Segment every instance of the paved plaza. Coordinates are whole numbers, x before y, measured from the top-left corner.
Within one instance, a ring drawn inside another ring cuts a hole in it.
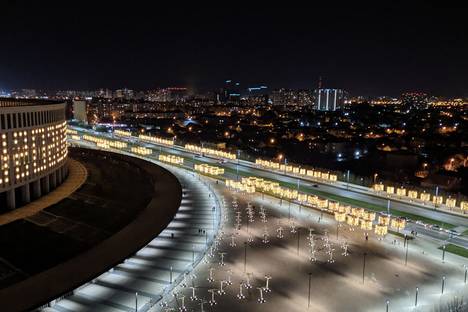
[[[86,168],[78,161],[71,159],[69,161],[69,174],[65,181],[55,189],[49,193],[18,209],[16,209],[0,215],[0,226],[20,219],[29,217],[52,205],[57,203],[71,195],[85,183],[88,174]]]
[[[204,177],[184,169],[163,165],[177,176],[184,188],[182,205],[175,218],[161,234],[134,256],[77,290],[70,296],[53,306],[54,311],[268,311],[287,311],[448,311],[451,305],[466,304],[467,285],[466,280],[466,259],[440,250],[441,241],[423,233],[405,242],[401,235],[388,234],[384,237],[344,224],[338,224],[332,215],[258,193],[248,194],[226,188],[222,181]],[[218,219],[222,222],[218,232]]]
[[[382,240],[371,232],[366,240],[364,231],[344,225],[339,226],[337,235],[337,223],[331,216],[312,210],[265,196],[234,193],[219,185],[216,189],[224,199],[228,219],[218,241],[218,249],[195,269],[193,282],[186,287],[180,286],[171,294],[167,296],[168,306],[154,308],[159,311],[183,310],[182,303],[189,311],[202,311],[201,302],[205,311],[318,311],[386,311],[388,303],[388,311],[446,311],[449,303],[466,298],[468,288],[464,282],[464,265],[468,263],[465,258],[446,253],[442,262],[442,254],[436,242],[426,238],[417,238],[409,241],[407,262],[405,266],[406,251],[404,239],[389,234]],[[264,209],[266,217],[263,222],[260,214]],[[215,305],[209,305],[214,292]],[[269,280],[269,292],[266,288],[266,276]],[[239,299],[240,287],[245,298]],[[198,300],[192,301],[193,290]],[[310,279],[310,302],[309,297],[309,275]],[[364,252],[366,257],[364,266]]]

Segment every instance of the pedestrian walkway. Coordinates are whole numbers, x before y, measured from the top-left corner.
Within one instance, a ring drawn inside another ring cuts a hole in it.
[[[150,307],[155,305],[177,284],[184,279],[196,264],[204,255],[218,227],[219,211],[214,196],[207,186],[194,175],[183,170],[165,166],[178,178],[183,187],[183,196],[181,205],[174,219],[161,234],[133,256],[97,278],[91,282],[74,291],[73,295],[59,301],[49,311],[67,312],[72,311],[136,311],[147,311]]]
[[[49,193],[26,205],[6,213],[0,215],[0,226],[21,219],[29,217],[50,206],[55,204],[69,196],[82,186],[87,179],[88,173],[85,167],[79,162],[69,158],[69,174],[65,181],[55,189]]]

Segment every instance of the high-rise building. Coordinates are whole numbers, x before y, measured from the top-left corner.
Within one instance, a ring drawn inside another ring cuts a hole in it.
[[[344,103],[344,91],[340,89],[315,89],[315,109],[322,111],[334,111],[338,110],[343,109]]]
[[[133,90],[125,88],[123,89],[119,89],[115,91],[115,94],[116,98],[127,99],[133,99],[134,95]]]
[[[277,89],[272,92],[271,98],[273,105],[286,106],[299,106],[297,107],[305,106],[309,106],[313,104],[312,98],[312,94],[310,90],[293,90],[281,88],[282,89]]]
[[[67,150],[66,133],[67,127],[65,117],[66,103],[53,101],[33,100],[21,100],[3,97],[0,101],[0,191],[0,207],[5,207],[13,209],[45,194],[60,184],[65,178],[67,174]]]
[[[409,109],[427,109],[429,105],[428,95],[426,93],[418,92],[406,92],[408,93],[403,93],[401,98],[401,102],[404,108]]]
[[[87,115],[87,106],[86,101],[82,100],[73,100],[73,113],[74,119],[75,119],[81,122],[86,123],[88,122]]]

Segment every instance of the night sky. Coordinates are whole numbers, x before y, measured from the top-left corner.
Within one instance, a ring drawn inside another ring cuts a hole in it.
[[[468,96],[468,23],[464,8],[444,8],[423,4],[408,6],[409,1],[377,8],[371,6],[343,7],[338,3],[327,6],[301,6],[283,1],[278,7],[237,2],[219,2],[218,6],[188,6],[180,1],[171,6],[144,4],[149,2],[128,1],[124,4],[109,1],[106,5],[83,1],[50,2],[46,1],[3,1],[0,13],[0,89],[32,88],[49,90],[66,89],[131,88],[136,90],[170,86],[186,86],[199,90],[221,87],[225,79],[234,79],[246,87],[263,83],[271,87],[316,88],[319,75],[323,77],[323,86],[344,88],[354,95],[398,95],[404,91],[421,90],[435,95]]]

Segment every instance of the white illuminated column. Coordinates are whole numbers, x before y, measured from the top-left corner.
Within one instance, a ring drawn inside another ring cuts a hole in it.
[[[342,255],[346,257],[347,256],[349,255],[348,249],[348,245],[347,242],[344,242],[342,246],[343,251]]]
[[[226,293],[223,287],[225,286],[223,285],[227,282],[223,280],[221,280],[220,283],[220,289],[218,290],[218,294],[221,295],[227,294]]]
[[[265,283],[264,291],[268,293],[269,292],[271,292],[271,289],[269,287],[269,279],[270,281],[272,277],[269,275],[265,275],[266,285]]]
[[[216,305],[217,303],[215,299],[215,294],[216,294],[218,290],[216,289],[210,289],[207,291],[211,293],[211,300],[209,300],[209,304],[212,306]]]
[[[229,269],[227,272],[227,277],[226,284],[228,285],[232,285],[231,277],[232,273],[231,269],[230,271]]]
[[[327,261],[330,263],[334,263],[335,261],[333,257],[333,253],[334,249],[330,246],[327,253],[329,254],[329,259]]]
[[[198,300],[198,298],[195,293],[196,287],[190,287],[192,290],[192,296],[190,298],[191,302],[192,301]]]
[[[222,266],[226,265],[225,264],[224,261],[224,257],[226,254],[226,252],[220,252],[219,254],[221,258],[220,261],[219,265]]]
[[[284,237],[283,234],[283,228],[280,226],[277,230],[277,238],[282,239]]]
[[[214,268],[210,268],[209,271],[209,278],[208,276],[207,281],[211,283],[212,282],[214,281],[213,274],[213,272]]]
[[[242,281],[239,286],[239,292],[237,296],[238,299],[240,300],[245,299],[245,295],[243,293],[243,287],[244,283]]]
[[[251,272],[247,273],[246,272],[247,281],[245,285],[245,288],[248,289],[252,288],[252,285],[250,283],[251,278],[253,274],[254,273],[249,273]]]
[[[235,234],[231,235],[231,240],[230,245],[231,247],[235,247],[236,245],[235,239],[235,235],[233,235]]]
[[[201,299],[200,302],[200,311],[203,312],[204,312],[204,304],[207,302],[205,300]]]
[[[316,259],[316,254],[315,247],[311,247],[310,249],[310,253],[309,260],[310,262],[314,262],[318,259]]]
[[[187,274],[188,273],[184,272],[183,279],[181,285],[184,289],[185,288],[187,287]]]
[[[290,230],[291,233],[293,234],[297,232],[296,226],[294,221],[291,221]]]
[[[179,308],[179,312],[186,312],[187,310],[187,308],[185,306],[185,296],[181,295],[183,296],[180,296],[181,302],[181,306]]]
[[[312,248],[314,248],[315,244],[314,237],[313,233],[311,237],[310,235],[307,239],[309,240],[309,246]]]
[[[266,301],[263,296],[263,289],[264,291],[263,287],[257,287],[257,288],[259,291],[259,298],[256,300],[260,303],[265,303]]]

